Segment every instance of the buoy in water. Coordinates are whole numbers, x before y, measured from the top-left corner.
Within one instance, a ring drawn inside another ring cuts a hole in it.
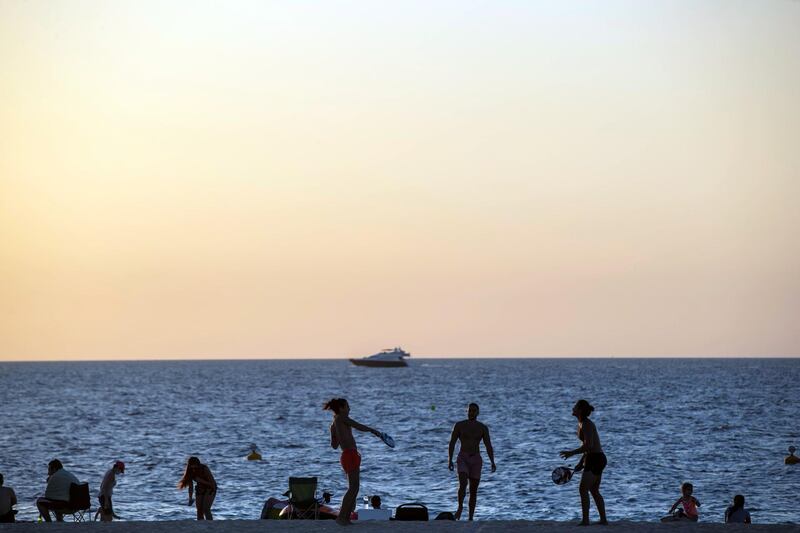
[[[249,461],[259,461],[263,460],[261,455],[257,450],[257,448],[255,444],[251,444],[251,450],[250,454],[247,455],[246,459]]]

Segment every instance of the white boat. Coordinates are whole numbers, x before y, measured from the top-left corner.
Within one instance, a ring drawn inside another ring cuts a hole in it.
[[[381,352],[362,358],[353,358],[349,359],[351,363],[358,366],[379,367],[405,367],[409,365],[405,360],[406,357],[410,357],[410,354],[399,347],[382,350]]]

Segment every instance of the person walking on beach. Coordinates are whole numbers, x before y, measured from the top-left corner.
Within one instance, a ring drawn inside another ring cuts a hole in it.
[[[572,413],[578,420],[578,428],[577,435],[582,444],[579,448],[572,450],[565,450],[560,452],[561,457],[566,458],[579,454],[583,455],[574,471],[583,470],[579,488],[582,512],[582,518],[581,525],[589,525],[589,494],[591,494],[600,517],[599,525],[608,525],[605,509],[604,500],[599,491],[602,477],[602,473],[607,463],[595,424],[588,418],[594,409],[585,399],[581,399],[574,405]]]
[[[369,432],[379,437],[381,432],[352,420],[349,416],[350,408],[346,398],[336,398],[324,403],[323,410],[331,410],[333,414],[333,420],[330,426],[330,444],[333,449],[341,448],[340,463],[348,479],[348,489],[343,497],[339,514],[335,522],[341,525],[351,525],[350,517],[355,508],[357,498],[360,487],[360,471],[361,457],[357,449],[355,440],[352,433],[353,428],[363,432]]]
[[[0,523],[14,523],[16,512],[13,508],[17,503],[17,496],[12,488],[3,486],[4,482],[3,474],[0,474]]]
[[[198,457],[193,456],[188,459],[184,474],[178,485],[179,489],[188,488],[188,492],[189,498],[188,505],[196,504],[197,516],[197,520],[213,520],[211,508],[216,495],[217,488],[217,484],[208,466],[201,463]],[[193,496],[193,485],[197,485],[194,491],[194,499]]]
[[[62,511],[69,506],[70,492],[70,488],[71,484],[79,484],[78,479],[74,475],[63,468],[63,464],[57,459],[53,459],[48,465],[48,472],[47,485],[44,497],[41,497],[36,500],[36,505],[42,518],[47,522],[51,522],[50,512],[55,513],[56,521],[63,522],[63,515]]]
[[[115,518],[120,519],[114,512],[112,501],[113,490],[116,485],[116,475],[125,473],[125,464],[121,461],[116,461],[111,468],[105,474],[101,483],[98,498],[100,506],[95,514],[95,519],[100,515],[101,521],[110,522]]]
[[[481,476],[482,466],[482,459],[480,453],[480,442],[483,441],[491,464],[491,473],[496,471],[493,448],[491,443],[488,426],[477,421],[479,406],[475,403],[470,403],[467,410],[467,419],[457,422],[454,426],[449,443],[448,466],[449,470],[454,471],[453,457],[456,441],[460,441],[460,447],[456,462],[459,481],[458,498],[458,507],[454,517],[459,521],[463,511],[463,502],[466,492],[467,485],[469,482],[469,521],[473,520],[477,499],[478,488]]]

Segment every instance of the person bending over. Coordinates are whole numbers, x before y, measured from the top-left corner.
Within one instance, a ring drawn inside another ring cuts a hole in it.
[[[188,459],[184,474],[178,485],[179,490],[187,488],[189,497],[188,505],[196,504],[197,516],[197,520],[213,520],[211,508],[216,495],[217,488],[217,484],[208,466],[201,463],[198,457],[193,456]],[[193,496],[193,485],[197,485],[194,491],[194,499]]]
[[[95,519],[99,515],[102,522],[111,522],[114,518],[119,519],[119,517],[114,513],[112,501],[113,490],[116,485],[116,475],[125,473],[125,464],[121,461],[116,461],[111,468],[105,474],[101,483],[98,498],[100,506],[95,514]]]

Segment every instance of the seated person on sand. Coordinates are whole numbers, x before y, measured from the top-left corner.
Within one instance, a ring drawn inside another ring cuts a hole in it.
[[[53,459],[48,465],[48,472],[47,485],[44,497],[41,497],[36,500],[36,505],[42,518],[47,522],[51,522],[50,511],[54,513],[57,521],[63,521],[63,510],[69,506],[70,488],[71,484],[79,484],[78,479],[71,473],[65,470],[62,464],[58,459]]]
[[[17,499],[14,491],[12,488],[3,486],[4,478],[2,474],[0,474],[0,523],[11,523],[15,522],[15,516],[16,512],[13,508],[17,503]]]
[[[800,457],[795,456],[794,454],[796,450],[795,446],[790,446],[788,449],[790,455],[786,457],[784,461],[786,465],[793,465],[799,463],[800,463]]]
[[[725,523],[737,523],[752,524],[750,514],[744,507],[745,499],[743,495],[735,495],[733,499],[733,505],[727,508],[725,515]]]
[[[662,518],[661,522],[678,521],[698,521],[699,515],[697,509],[701,504],[693,495],[693,484],[686,482],[681,485],[681,489],[682,495],[672,506],[669,511],[669,515]]]

